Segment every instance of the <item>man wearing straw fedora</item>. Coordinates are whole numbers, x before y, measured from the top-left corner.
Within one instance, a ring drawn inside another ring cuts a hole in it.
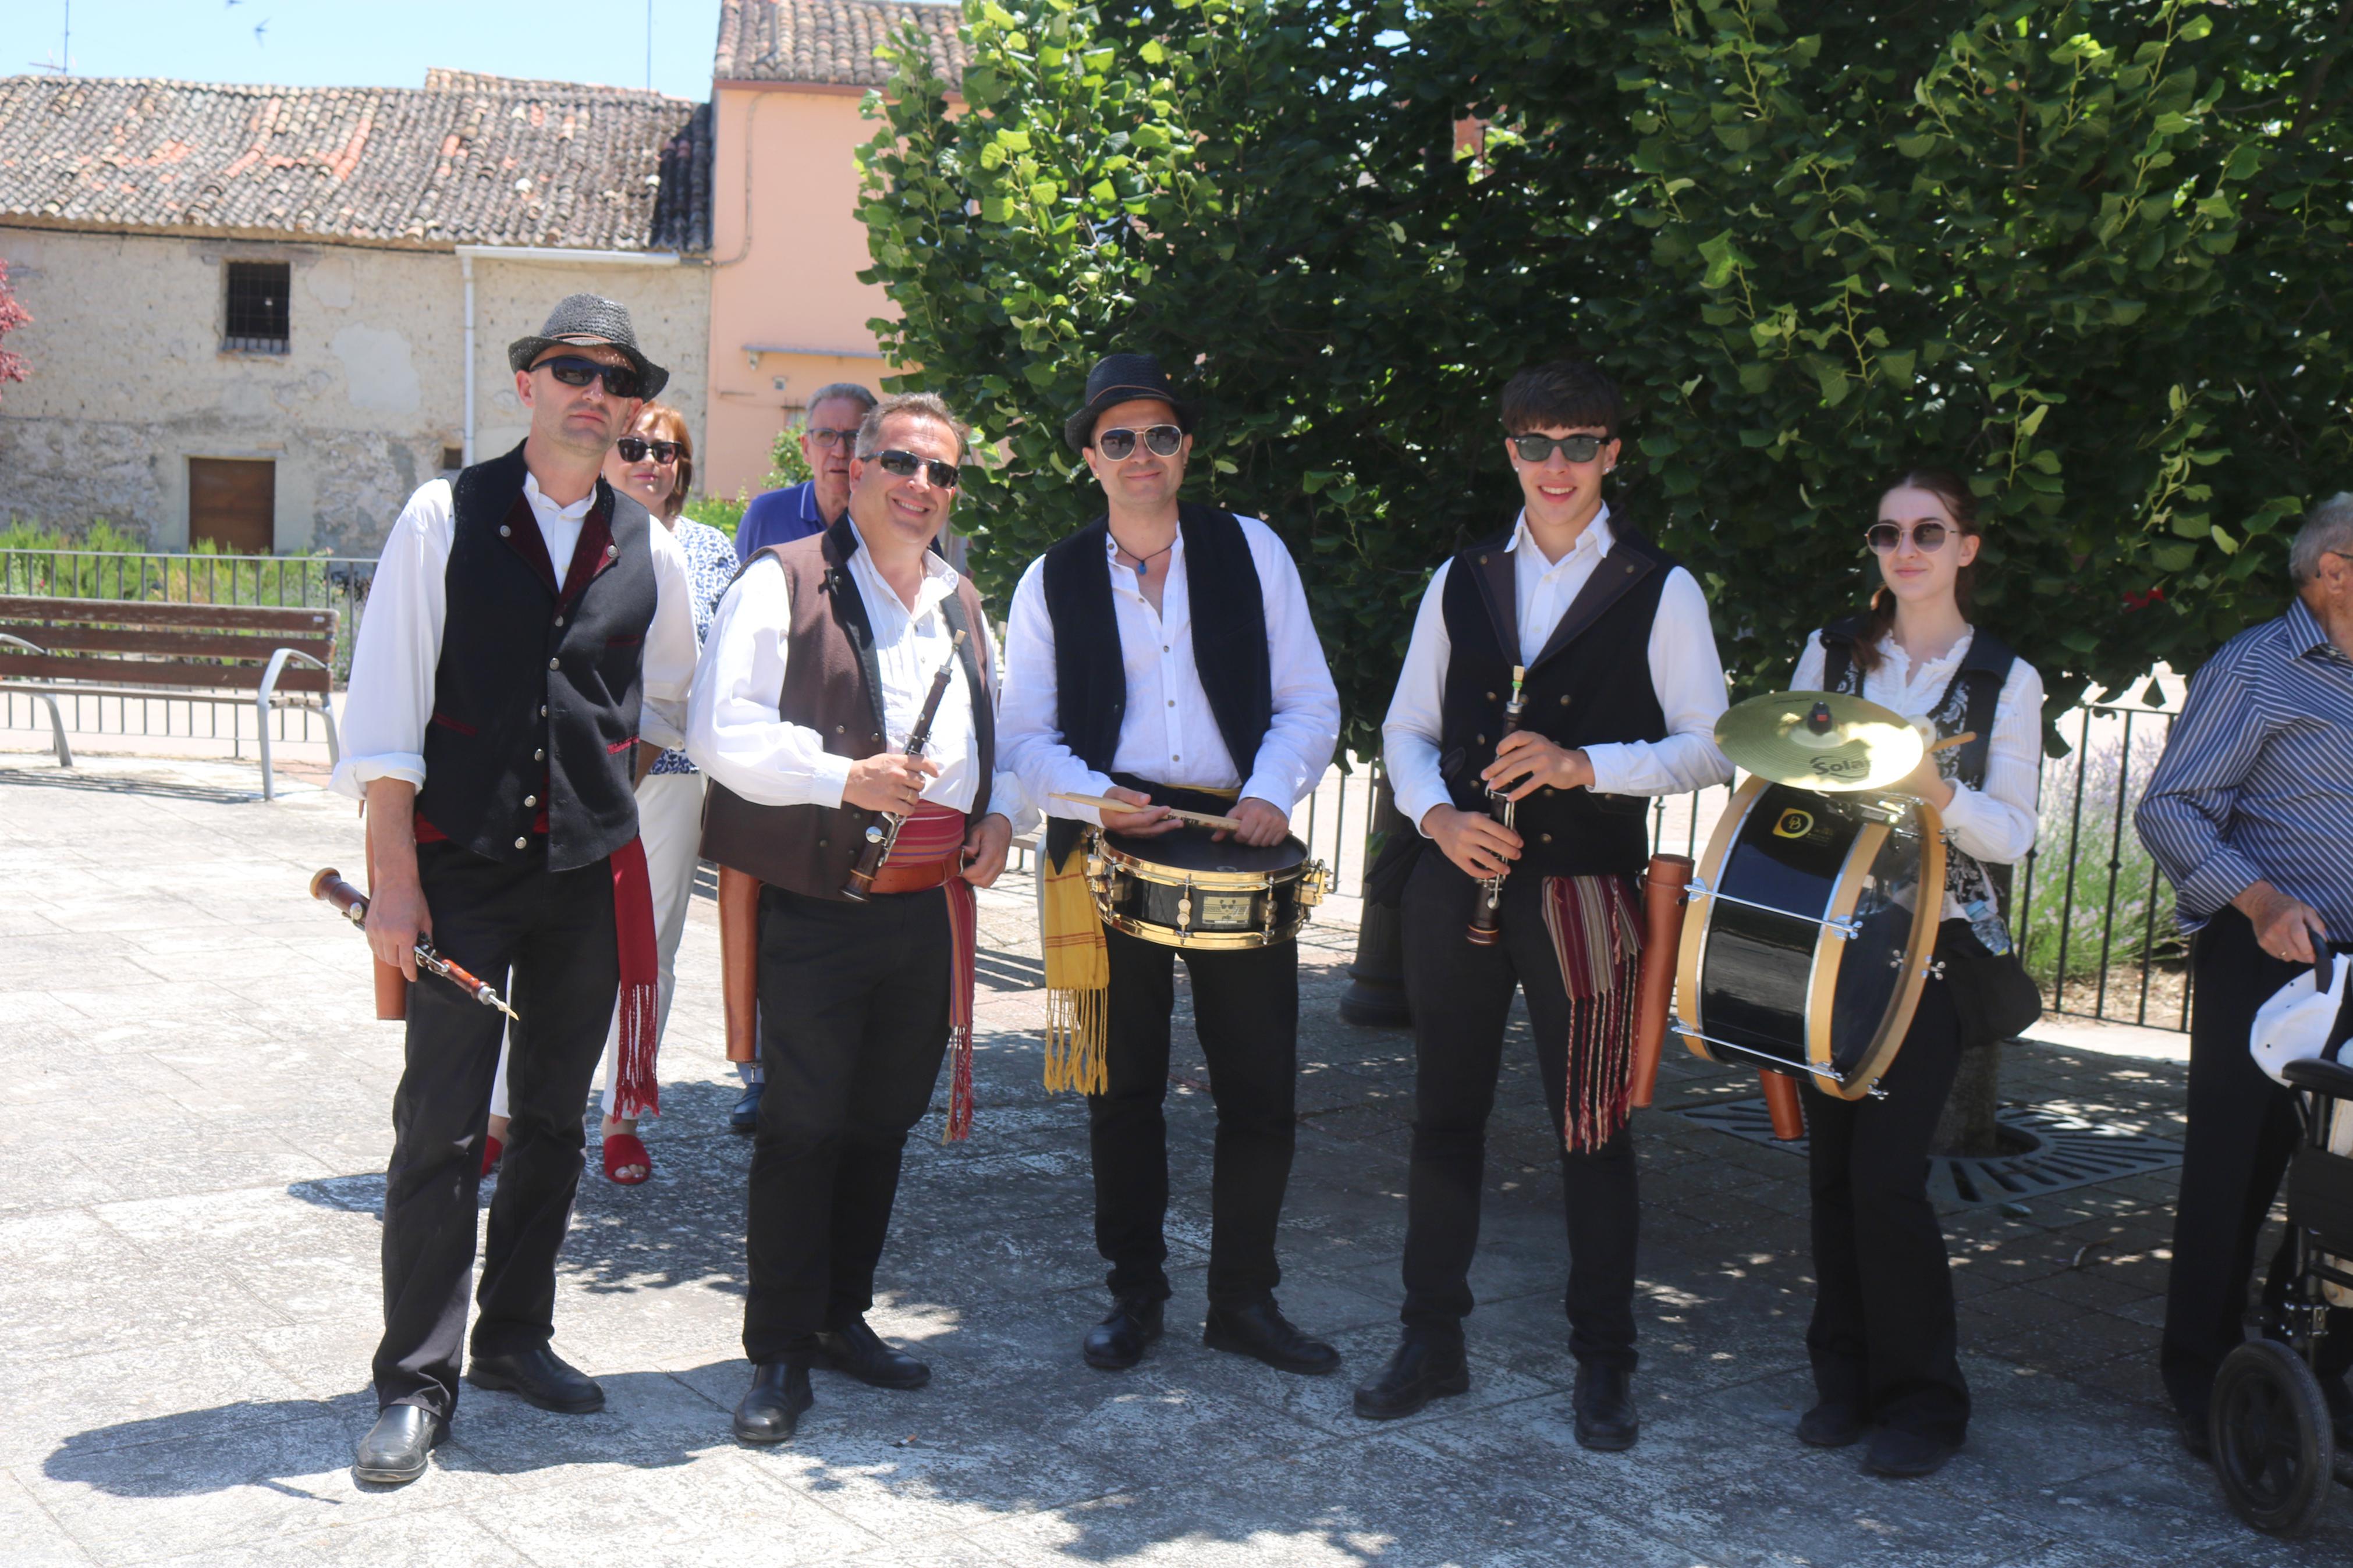
[[[455,1412],[473,1264],[481,1150],[504,1019],[445,986],[417,984],[413,949],[419,937],[507,994],[515,1006],[509,1075],[512,1116],[489,1229],[468,1380],[562,1413],[600,1410],[602,1390],[553,1352],[554,1270],[584,1163],[583,1106],[619,1001],[622,1032],[616,1085],[623,1109],[654,1110],[658,978],[650,892],[632,789],[638,755],[678,745],[697,653],[689,566],[672,533],[600,477],[607,451],[668,375],[638,349],[626,308],[591,294],[574,294],[509,353],[531,432],[516,449],[419,489],[390,531],[356,644],[335,788],[365,800],[372,895],[365,928],[377,959],[406,980],[406,1068],[396,1095],[383,1218],[384,1332],[373,1363],[380,1416],[354,1455],[359,1480],[398,1485],[420,1476]]]
[[[1050,817],[1042,903],[1050,1010],[1047,1083],[1088,1093],[1097,1247],[1108,1264],[1112,1312],[1084,1337],[1083,1359],[1104,1371],[1133,1367],[1161,1331],[1169,1286],[1164,1230],[1169,1178],[1163,1103],[1169,1078],[1175,952],[1105,926],[1086,890],[1080,839],[1088,824],[1134,837],[1167,833],[1180,825],[1168,807],[1231,816],[1243,844],[1276,845],[1329,764],[1337,736],[1338,702],[1293,559],[1264,522],[1178,499],[1193,443],[1194,413],[1151,355],[1114,353],[1096,364],[1064,434],[1104,489],[1106,514],[1050,549],[1022,575],[1008,619],[1004,762]],[[1338,1352],[1296,1330],[1277,1308],[1275,1235],[1293,1151],[1298,997],[1295,941],[1257,948],[1184,952],[1217,1115],[1205,1342],[1293,1373],[1330,1373]],[[1104,810],[1053,798],[1059,795],[1115,799],[1129,809]]]

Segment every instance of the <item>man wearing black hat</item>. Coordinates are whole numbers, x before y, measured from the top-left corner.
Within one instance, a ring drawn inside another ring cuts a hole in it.
[[[1134,1366],[1163,1327],[1168,1173],[1163,1107],[1169,1067],[1174,952],[1103,924],[1084,888],[1080,839],[1086,824],[1147,837],[1177,828],[1168,806],[1231,816],[1245,844],[1274,845],[1329,764],[1338,733],[1338,702],[1293,560],[1261,521],[1178,499],[1192,444],[1193,414],[1150,355],[1111,354],[1097,364],[1064,434],[1104,489],[1106,515],[1057,544],[1025,572],[1010,606],[1001,725],[1003,763],[1051,816],[1042,902],[1050,995],[1049,1088],[1068,1083],[1089,1093],[1097,1247],[1108,1263],[1113,1310],[1084,1340],[1084,1359],[1105,1371]],[[1293,1327],[1275,1304],[1275,1235],[1293,1148],[1298,995],[1295,942],[1185,953],[1217,1117],[1206,1342],[1295,1373],[1330,1373],[1338,1353]],[[1134,809],[1100,812],[1055,795],[1108,796]]]
[[[387,538],[354,652],[335,788],[366,801],[372,905],[365,924],[375,956],[407,981],[406,1067],[396,1095],[383,1221],[385,1330],[372,1368],[381,1415],[354,1456],[358,1479],[397,1484],[418,1477],[454,1413],[472,1265],[481,1145],[504,1018],[414,967],[418,938],[507,994],[514,1006],[509,1079],[513,1111],[489,1229],[469,1380],[554,1411],[599,1410],[602,1390],[552,1352],[554,1268],[583,1164],[582,1108],[618,1000],[623,1025],[619,1083],[650,1103],[657,986],[650,900],[632,788],[637,756],[678,745],[696,656],[688,565],[672,534],[599,477],[607,450],[668,377],[638,350],[626,309],[576,293],[509,353],[531,433],[515,450],[418,489]]]

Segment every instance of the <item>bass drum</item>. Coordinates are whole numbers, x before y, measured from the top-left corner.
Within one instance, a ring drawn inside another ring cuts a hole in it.
[[[1261,947],[1293,939],[1326,890],[1327,870],[1295,836],[1266,847],[1215,839],[1210,829],[1189,825],[1162,836],[1137,837],[1093,830],[1087,846],[1086,876],[1099,912],[1105,922],[1124,933],[1166,946],[1203,952]]]
[[[1929,804],[1905,796],[1816,794],[1752,777],[1736,794],[1715,832],[1690,890],[1693,905],[1679,952],[1675,1029],[1694,1053],[1712,1060],[1810,1077],[1824,1092],[1848,1100],[1864,1097],[1889,1066],[1908,1030],[1931,960],[1943,900],[1946,859],[1940,816]]]

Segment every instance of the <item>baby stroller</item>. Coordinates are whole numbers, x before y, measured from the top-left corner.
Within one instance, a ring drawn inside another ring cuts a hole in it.
[[[2295,1091],[2302,1135],[2287,1177],[2288,1244],[2295,1267],[2281,1324],[2285,1339],[2251,1339],[2229,1353],[2216,1375],[2210,1415],[2212,1455],[2227,1500],[2242,1519],[2260,1531],[2292,1539],[2310,1532],[2327,1500],[2335,1465],[2331,1413],[2316,1372],[2329,1306],[2353,1307],[2353,1062],[2339,1060],[2353,1032],[2353,989],[2337,955],[2324,949],[2312,973],[2291,984],[2258,1014],[2253,1049],[2266,1071]]]

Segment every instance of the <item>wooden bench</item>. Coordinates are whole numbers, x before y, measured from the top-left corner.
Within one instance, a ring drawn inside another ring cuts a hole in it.
[[[274,797],[269,721],[273,710],[317,710],[325,721],[331,759],[340,760],[340,745],[332,706],[332,665],[338,615],[332,608],[286,608],[0,595],[0,692],[34,696],[47,704],[58,764],[70,768],[73,760],[57,700],[59,696],[156,700],[256,707],[264,799]]]

